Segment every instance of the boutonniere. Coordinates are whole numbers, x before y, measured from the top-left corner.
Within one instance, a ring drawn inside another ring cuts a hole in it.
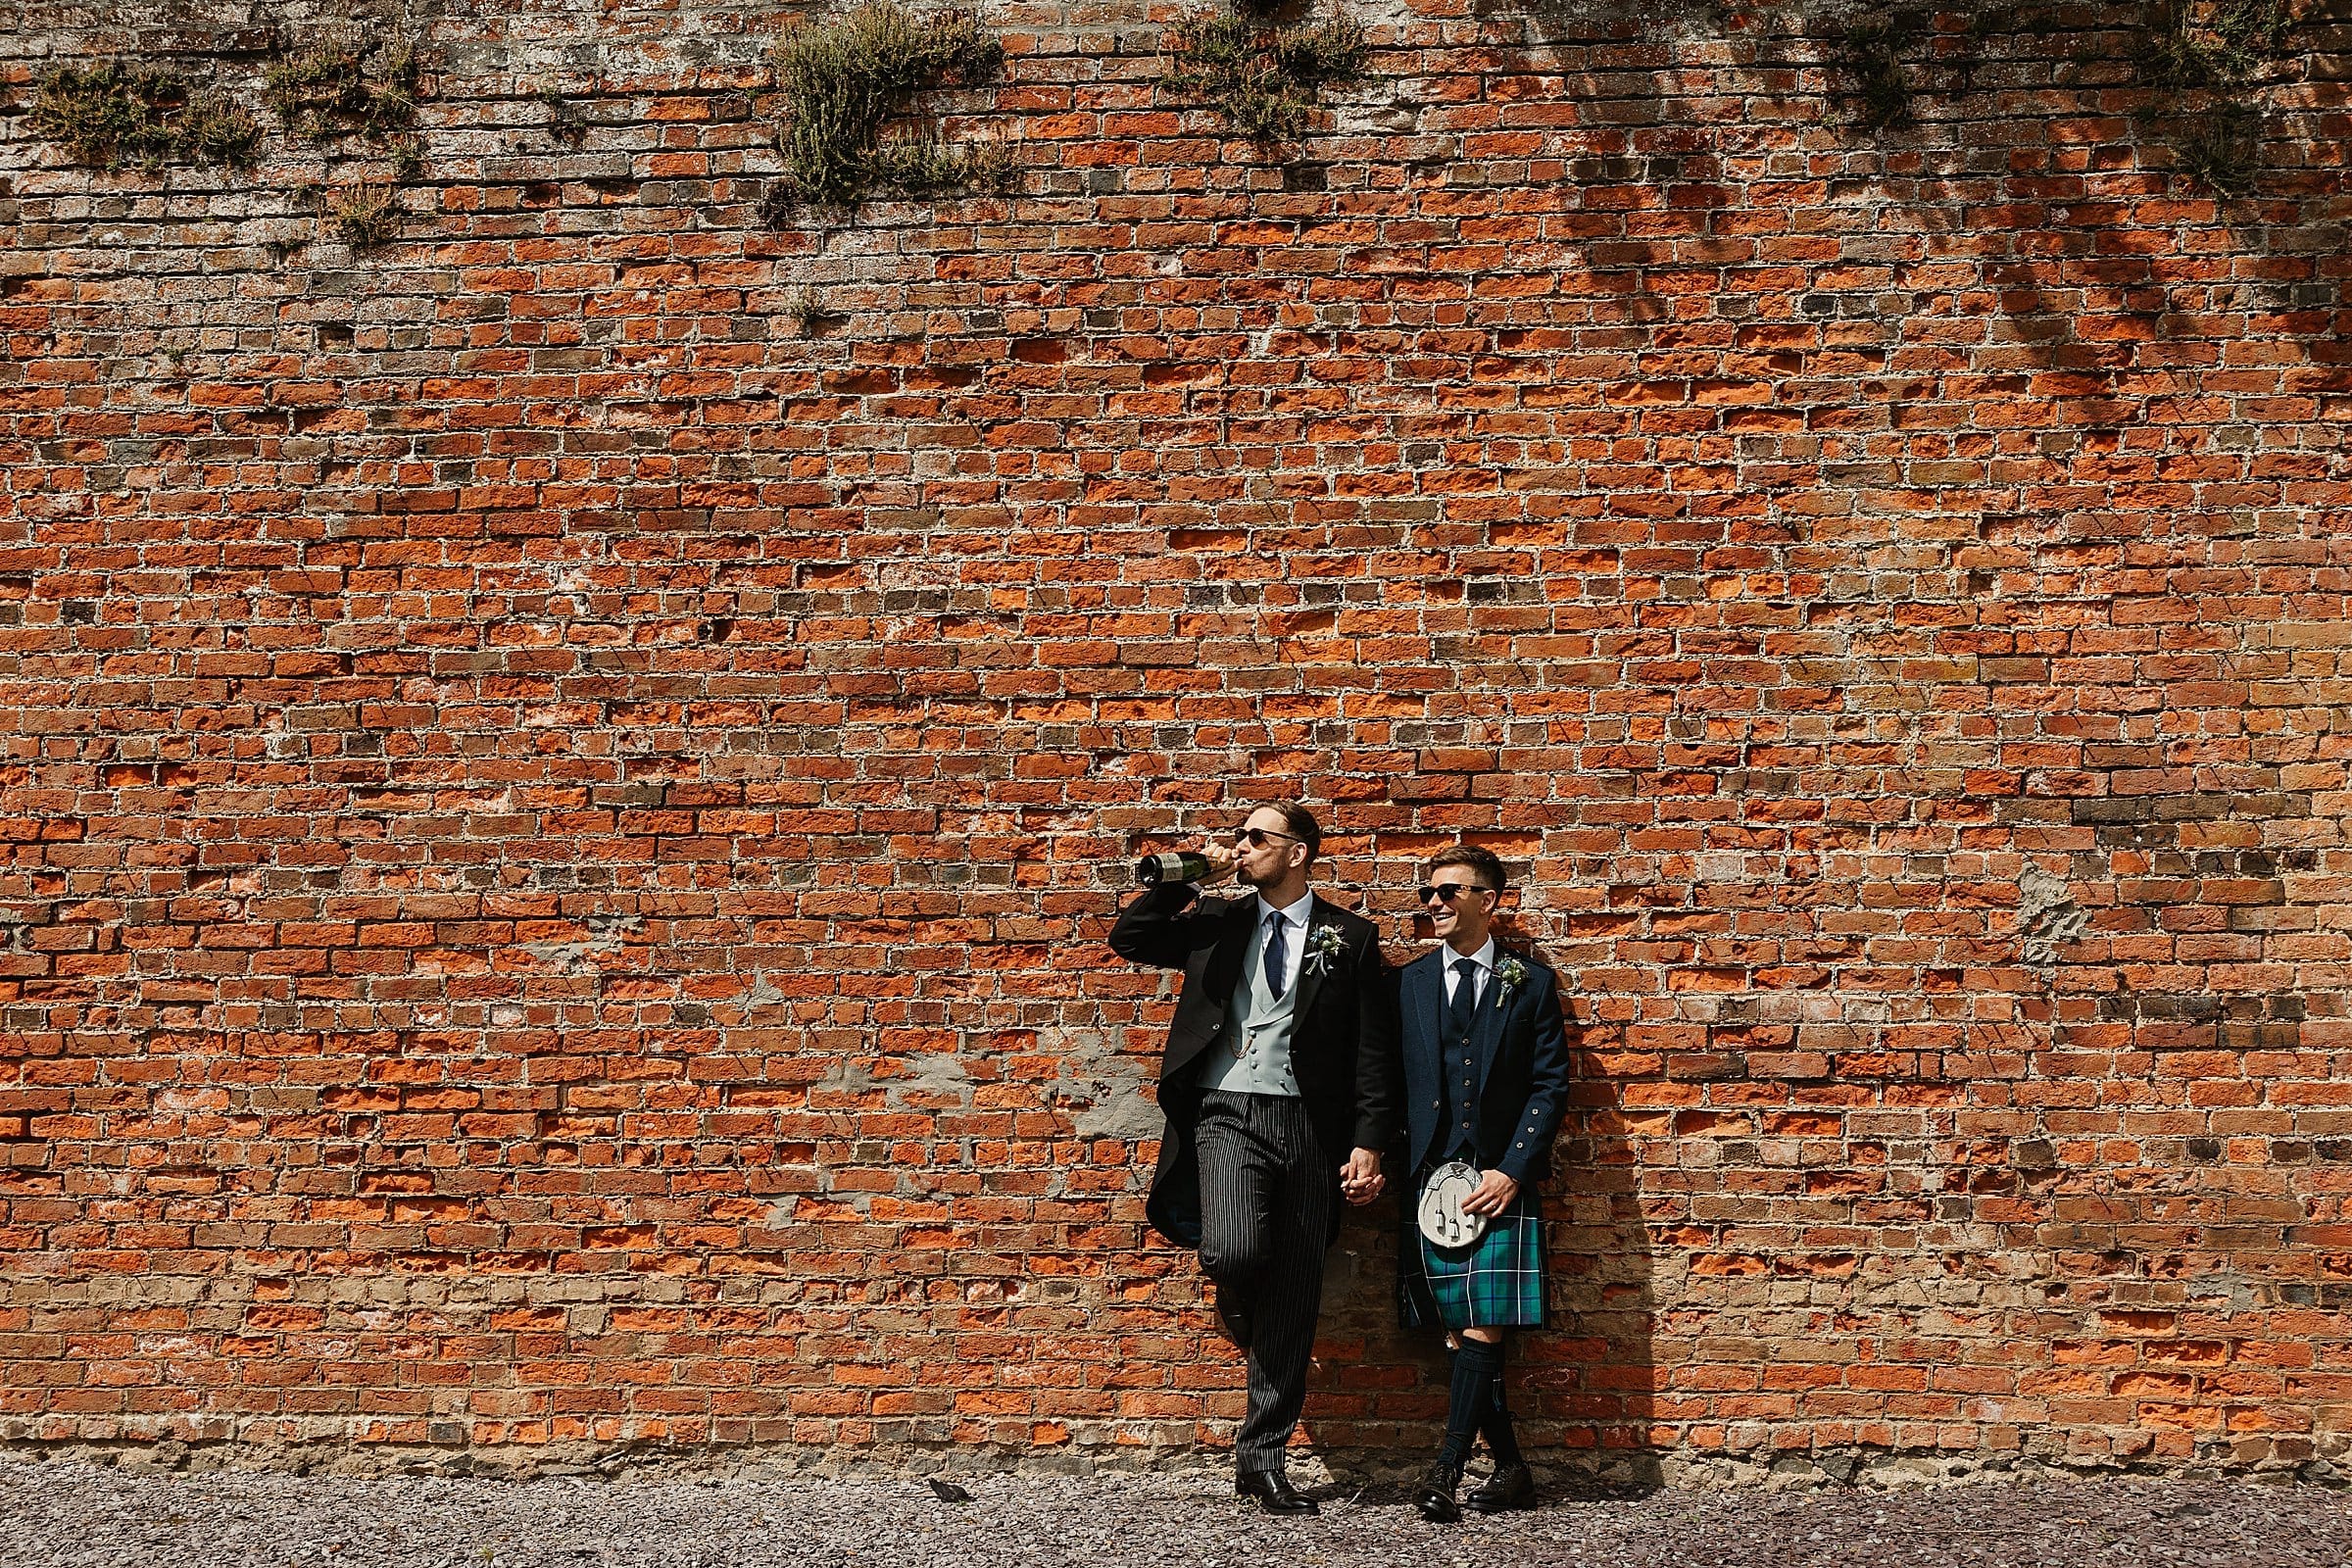
[[[1529,977],[1529,971],[1525,963],[1515,956],[1505,956],[1496,964],[1494,973],[1498,987],[1498,1002],[1507,1001],[1513,991],[1526,983]]]
[[[1337,926],[1326,925],[1312,929],[1307,937],[1303,974],[1321,975],[1345,952],[1346,936]]]

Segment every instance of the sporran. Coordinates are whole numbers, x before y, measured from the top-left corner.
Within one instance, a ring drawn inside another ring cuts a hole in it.
[[[1417,1224],[1423,1236],[1434,1246],[1449,1249],[1466,1248],[1478,1242],[1488,1223],[1484,1215],[1465,1212],[1462,1205],[1481,1186],[1481,1174],[1466,1162],[1449,1161],[1434,1169],[1422,1186],[1417,1206]]]

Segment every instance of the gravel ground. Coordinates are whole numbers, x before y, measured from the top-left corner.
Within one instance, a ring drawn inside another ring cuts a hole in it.
[[[1528,1563],[1651,1568],[1743,1564],[1871,1568],[2193,1564],[2231,1568],[2352,1566],[2352,1495],[2313,1488],[2197,1481],[1993,1482],[1935,1489],[1686,1492],[1554,1501],[1532,1513],[1443,1529],[1426,1526],[1398,1495],[1325,1492],[1320,1519],[1281,1522],[1243,1508],[1217,1476],[963,1476],[970,1501],[942,1501],[922,1479],[598,1480],[359,1479],[248,1472],[138,1473],[73,1463],[0,1462],[0,1533],[8,1568],[327,1564],[521,1568],[952,1564],[958,1568],[1138,1564],[1259,1568],[1272,1564],[1497,1568]]]

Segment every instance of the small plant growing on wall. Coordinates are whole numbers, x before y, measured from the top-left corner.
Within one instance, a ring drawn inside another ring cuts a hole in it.
[[[397,18],[331,27],[276,52],[264,73],[262,96],[292,141],[317,147],[323,169],[291,187],[296,200],[315,205],[322,229],[363,248],[383,242],[397,228],[400,187],[423,172],[423,144],[414,130],[417,84],[417,38]],[[76,161],[111,170],[129,164],[152,170],[168,164],[252,165],[264,132],[253,115],[230,93],[166,65],[103,58],[62,67],[44,76],[27,121],[35,134],[63,146]]]
[[[78,163],[113,170],[127,162],[152,171],[168,164],[249,164],[261,132],[254,119],[216,89],[192,85],[183,75],[168,68],[108,60],[89,65],[63,67],[44,76],[29,119],[36,135],[65,147]]]
[[[364,180],[329,188],[320,196],[321,211],[336,232],[356,251],[369,250],[386,242],[397,232],[399,218],[397,188],[390,180]]]
[[[2143,53],[2143,69],[2160,95],[2144,118],[2166,132],[2179,169],[2190,181],[2227,197],[2249,193],[2259,166],[2262,113],[2248,98],[2285,47],[2290,19],[2286,0],[2160,0],[2150,11],[2149,41]]]
[[[2175,142],[2182,172],[2192,180],[2224,195],[2236,196],[2250,193],[2258,167],[2261,116],[2257,109],[2230,103],[2183,121]]]
[[[783,314],[796,336],[808,336],[818,332],[826,321],[835,318],[837,313],[831,310],[821,292],[812,285],[803,283],[786,294]]]
[[[1353,78],[1361,74],[1368,50],[1361,25],[1344,14],[1285,26],[1229,2],[1222,6],[1191,12],[1170,28],[1168,39],[1172,63],[1163,84],[1210,104],[1240,134],[1264,143],[1287,140],[1299,134],[1319,84]]]
[[[1916,43],[1925,29],[1920,15],[1909,12],[1896,12],[1854,24],[1845,31],[1843,67],[1854,80],[1858,122],[1867,131],[1876,132],[1899,126],[1911,120],[1913,96],[1903,62],[1904,53]]]
[[[2289,19],[2284,0],[2175,0],[2156,8],[2147,54],[2151,76],[2161,85],[2181,90],[2243,88],[2258,76],[2283,44]]]
[[[952,11],[921,19],[894,0],[868,0],[830,22],[799,24],[786,34],[778,50],[779,82],[788,115],[779,136],[786,202],[851,206],[875,187],[919,190],[1006,183],[1012,169],[1003,149],[948,145],[914,131],[885,135],[885,127],[924,88],[983,81],[1002,62],[1002,46],[969,12]]]
[[[544,84],[536,89],[534,96],[547,112],[547,130],[551,138],[567,146],[577,147],[585,140],[589,127],[581,116],[577,103],[573,97],[551,84]]]
[[[336,31],[313,39],[271,64],[264,78],[269,103],[290,135],[316,143],[353,136],[386,142],[415,120],[417,60],[414,40],[400,31],[369,39],[354,31]]]
[[[302,189],[316,201],[321,229],[361,251],[384,244],[399,230],[401,187],[424,172],[423,143],[414,129],[418,92],[418,40],[402,22],[328,26],[284,48],[264,74],[265,99],[291,140],[318,148],[326,168]]]

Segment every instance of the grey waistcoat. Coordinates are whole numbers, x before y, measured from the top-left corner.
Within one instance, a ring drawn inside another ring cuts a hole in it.
[[[1204,1054],[1199,1081],[1204,1090],[1298,1098],[1299,1092],[1293,1066],[1293,1042],[1299,975],[1306,944],[1303,935],[1294,929],[1285,935],[1293,951],[1286,961],[1287,990],[1282,998],[1276,1000],[1267,989],[1263,969],[1263,951],[1266,923],[1261,919],[1251,936],[1243,970],[1219,1036]]]

